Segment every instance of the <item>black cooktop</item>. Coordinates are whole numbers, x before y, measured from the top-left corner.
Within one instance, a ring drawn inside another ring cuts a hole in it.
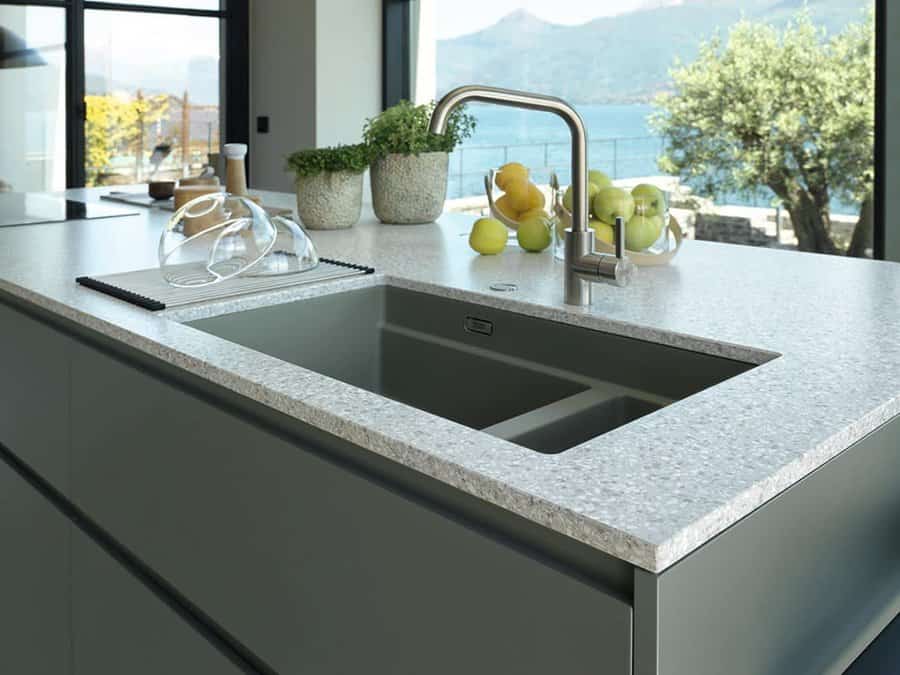
[[[71,220],[104,218],[134,215],[138,212],[130,209],[93,202],[82,202],[42,193],[0,193],[0,227],[59,222]]]

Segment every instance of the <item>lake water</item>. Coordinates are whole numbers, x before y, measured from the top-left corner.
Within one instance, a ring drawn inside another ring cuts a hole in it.
[[[565,123],[555,115],[482,104],[468,106],[477,121],[475,134],[451,154],[448,198],[483,194],[483,177],[488,170],[509,161],[518,161],[531,168],[534,182],[548,183],[550,171],[555,170],[563,184],[569,183],[570,137]],[[655,108],[647,104],[623,104],[619,105],[589,105],[575,106],[585,122],[588,133],[589,167],[605,171],[614,178],[660,175],[657,160],[663,148],[662,139],[654,135],[647,119]],[[752,206],[770,206],[773,194],[764,188],[757,196],[735,195],[720,196],[716,202]],[[833,212],[856,213],[859,206],[843,204],[836,200],[832,204]]]

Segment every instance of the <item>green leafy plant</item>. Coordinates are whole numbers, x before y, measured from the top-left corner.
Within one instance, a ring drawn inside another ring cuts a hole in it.
[[[369,147],[372,158],[379,158],[391,154],[415,155],[431,152],[450,152],[462,141],[472,135],[476,126],[475,118],[460,107],[451,112],[445,134],[433,134],[428,128],[435,103],[415,105],[408,101],[403,100],[374,118],[367,120],[363,130],[364,140]]]
[[[296,177],[311,177],[327,172],[335,172],[346,171],[354,173],[362,173],[369,166],[369,154],[368,147],[363,143],[353,145],[341,145],[334,147],[303,150],[296,151],[287,157],[286,170],[293,171]]]

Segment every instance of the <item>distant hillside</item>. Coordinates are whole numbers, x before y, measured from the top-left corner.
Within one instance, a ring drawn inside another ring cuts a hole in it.
[[[192,103],[196,105],[216,105],[219,101],[219,63],[217,59],[202,57],[192,58],[186,61],[174,63],[161,61],[156,63],[118,61],[113,69],[107,65],[107,54],[100,52],[87,54],[86,90],[87,94],[102,94],[111,91],[127,91],[133,93],[139,86],[145,95],[168,94],[179,97],[183,95],[185,88],[189,91]],[[103,73],[111,70],[115,76],[111,82]]]
[[[548,23],[522,10],[508,15],[494,25],[479,32],[437,42],[438,95],[456,86],[469,83],[481,83],[553,94],[578,103],[644,102],[669,86],[669,71],[677,57],[686,62],[695,58],[699,42],[723,31],[743,17],[782,25],[806,3],[815,21],[835,33],[849,23],[861,20],[874,0],[688,0],[681,5],[653,8],[612,17],[600,18],[579,26],[564,26]]]

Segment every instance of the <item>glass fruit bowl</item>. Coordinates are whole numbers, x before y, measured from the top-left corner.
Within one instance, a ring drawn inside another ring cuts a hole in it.
[[[614,224],[616,215],[626,217],[626,252],[637,258],[637,264],[647,264],[648,256],[669,256],[678,244],[669,223],[671,219],[668,206],[668,194],[653,185],[642,184],[630,191],[613,186],[606,191],[592,189],[590,226],[595,230],[595,251],[614,254]],[[551,178],[553,211],[555,215],[554,232],[554,256],[562,261],[565,256],[565,230],[571,227],[571,213],[567,206],[566,191],[561,190],[555,173]]]

